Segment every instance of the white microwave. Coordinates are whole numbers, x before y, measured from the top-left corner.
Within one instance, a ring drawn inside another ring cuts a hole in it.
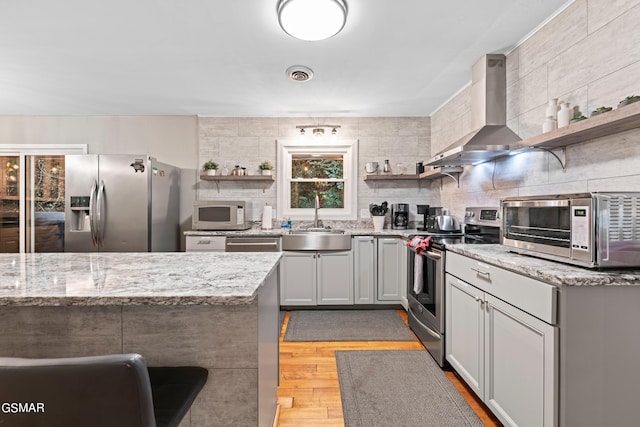
[[[230,201],[210,200],[208,201],[195,201],[192,218],[193,229],[198,230],[245,230],[249,228],[248,221],[248,214],[245,201]]]

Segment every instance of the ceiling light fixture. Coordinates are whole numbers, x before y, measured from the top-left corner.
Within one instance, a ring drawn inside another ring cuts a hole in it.
[[[278,19],[280,25],[285,32],[293,37],[307,41],[317,41],[329,38],[340,32],[345,25],[348,11],[346,1],[344,0],[279,0],[277,8]]]
[[[337,129],[341,127],[340,125],[299,125],[295,127],[300,130],[300,135],[304,137],[306,128],[311,128],[314,136],[319,137],[323,136],[325,132],[325,129],[331,129],[331,133],[334,137],[337,133]]]

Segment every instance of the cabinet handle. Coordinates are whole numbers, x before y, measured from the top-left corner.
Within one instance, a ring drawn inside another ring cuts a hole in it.
[[[486,272],[475,268],[471,268],[471,270],[472,270],[479,274],[484,276],[488,279],[490,276],[490,272]]]

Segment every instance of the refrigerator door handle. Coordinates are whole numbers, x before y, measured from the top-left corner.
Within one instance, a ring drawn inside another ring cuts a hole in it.
[[[90,230],[92,242],[93,246],[96,247],[98,242],[97,241],[97,225],[95,220],[96,212],[95,206],[97,191],[97,182],[94,178],[91,188],[89,206],[89,216]]]
[[[101,180],[97,193],[97,207],[96,211],[97,213],[96,218],[97,226],[97,236],[98,246],[100,247],[104,245],[104,185],[104,181]]]

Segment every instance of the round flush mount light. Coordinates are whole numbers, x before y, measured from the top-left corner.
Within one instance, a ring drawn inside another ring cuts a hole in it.
[[[316,41],[329,38],[341,31],[345,24],[347,15],[347,5],[345,0],[279,0],[277,10],[280,25],[286,33],[296,38],[307,41]]]

